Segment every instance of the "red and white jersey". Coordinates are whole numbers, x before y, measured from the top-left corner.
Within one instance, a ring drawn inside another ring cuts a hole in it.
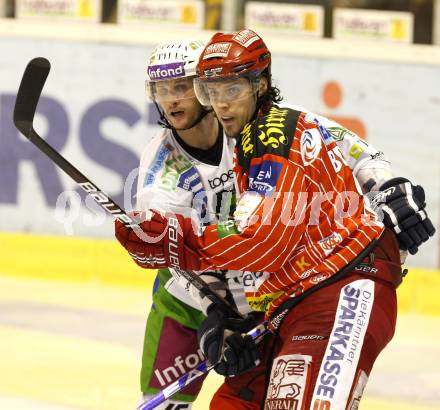
[[[268,114],[247,125],[242,132],[235,148],[234,170],[239,198],[233,221],[206,227],[200,239],[200,252],[203,269],[231,269],[245,271],[243,283],[248,301],[252,309],[270,313],[286,299],[300,294],[334,275],[351,261],[382,233],[384,227],[377,219],[375,214],[367,209],[360,188],[330,131],[312,114],[291,109],[273,106]]]

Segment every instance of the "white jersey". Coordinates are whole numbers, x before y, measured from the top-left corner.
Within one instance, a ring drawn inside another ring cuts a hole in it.
[[[222,134],[222,150],[218,165],[214,165],[195,158],[178,143],[171,130],[165,130],[155,137],[146,148],[142,156],[139,172],[137,196],[137,210],[155,209],[159,211],[174,212],[190,216],[202,225],[229,219],[235,200],[234,174],[232,167],[232,160],[235,141]],[[166,289],[177,298],[197,309],[205,308],[200,300],[196,300],[188,294],[189,287],[185,279],[170,268],[173,277],[166,283]],[[228,288],[231,292],[238,309],[243,313],[247,313],[251,311],[245,299],[240,279],[242,272],[230,271],[224,274],[228,282]],[[204,275],[204,279],[209,281],[209,276]],[[194,293],[195,289],[189,289]]]
[[[218,214],[222,212],[222,204],[216,199],[221,199],[222,194],[234,191],[234,176],[232,166],[232,157],[234,146],[234,140],[227,138],[223,135],[222,148],[222,153],[219,165],[214,165],[203,162],[193,157],[181,147],[172,134],[171,130],[164,130],[161,134],[155,137],[147,147],[142,155],[138,181],[137,204],[140,209],[154,209],[186,214],[192,209],[197,212],[197,217],[201,223],[212,223],[217,221]]]
[[[195,158],[178,143],[171,130],[165,129],[148,144],[141,158],[138,180],[137,201],[137,211],[152,209],[168,212],[173,212],[190,216],[202,225],[228,219],[234,210],[235,200],[235,179],[233,171],[233,155],[235,140],[222,135],[222,151],[219,165],[214,165]],[[283,107],[288,107],[308,113],[310,119],[315,121],[328,130],[336,141],[344,159],[351,169],[363,192],[377,190],[381,184],[392,177],[391,165],[382,153],[356,135],[335,122],[310,112],[298,106],[287,104],[279,104]],[[170,269],[173,276],[165,286],[168,291],[180,300],[195,308],[204,310],[207,308],[201,300],[196,298],[197,292],[189,286],[185,279]],[[251,311],[243,293],[243,272],[229,271],[225,273],[228,285],[238,309],[244,314]]]

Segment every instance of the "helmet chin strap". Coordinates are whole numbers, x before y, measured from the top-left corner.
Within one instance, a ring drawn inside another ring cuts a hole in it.
[[[156,101],[154,101],[154,103],[158,112],[160,116],[158,123],[161,127],[177,131],[181,131],[188,130],[194,127],[201,122],[206,115],[213,111],[213,108],[207,109],[203,106],[201,106],[202,108],[199,115],[197,117],[190,125],[184,128],[176,128],[172,126],[161,109]]]

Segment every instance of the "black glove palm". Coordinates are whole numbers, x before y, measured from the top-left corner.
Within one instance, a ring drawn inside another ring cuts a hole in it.
[[[208,315],[198,331],[198,337],[200,348],[211,363],[216,364],[215,369],[217,373],[226,376],[232,376],[237,375],[259,364],[259,354],[255,343],[252,337],[244,334],[256,326],[255,320],[251,315],[244,318],[234,318],[213,304],[208,310]]]
[[[407,179],[399,177],[400,178],[394,178],[386,182],[381,186],[379,194],[373,198],[372,205],[382,211],[384,216],[383,222],[385,226],[391,229],[396,233],[399,244],[401,250],[408,250],[410,254],[416,254],[420,245],[434,235],[435,229],[425,210],[426,205],[424,189],[419,185],[413,185]]]

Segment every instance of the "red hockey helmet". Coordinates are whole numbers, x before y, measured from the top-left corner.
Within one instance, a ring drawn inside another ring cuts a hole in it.
[[[200,79],[206,79],[214,77],[226,77],[242,75],[246,73],[257,76],[270,64],[271,58],[270,52],[261,37],[253,31],[249,29],[245,29],[240,31],[228,34],[222,33],[216,33],[210,40],[200,56],[197,68],[197,74]]]
[[[269,65],[271,61],[271,55],[266,45],[260,36],[250,29],[244,29],[237,32],[227,34],[223,33],[216,33],[210,40],[200,56],[197,68],[197,78],[195,82],[195,86],[196,94],[202,104],[205,105],[209,104],[209,97],[203,84],[207,82],[216,81],[241,77],[248,77],[253,84],[261,74]]]

